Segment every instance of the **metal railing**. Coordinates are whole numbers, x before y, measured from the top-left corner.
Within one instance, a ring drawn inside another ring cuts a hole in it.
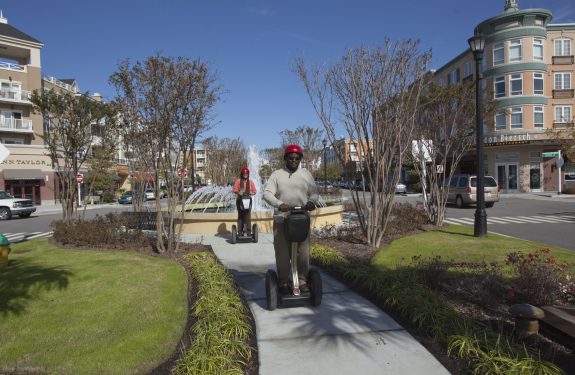
[[[32,121],[30,120],[14,119],[2,119],[4,120],[0,120],[0,129],[5,130],[7,129],[12,130],[23,130],[32,131]]]
[[[76,92],[78,91],[77,88],[76,88],[69,84],[63,82],[54,77],[46,76],[44,76],[43,79],[44,80],[55,85],[65,89],[69,91]]]
[[[24,65],[16,64],[0,61],[0,69],[5,69],[17,71],[21,71],[21,72],[25,71],[26,67]]]

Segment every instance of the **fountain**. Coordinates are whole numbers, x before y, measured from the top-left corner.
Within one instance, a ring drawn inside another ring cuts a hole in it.
[[[231,225],[236,224],[237,216],[235,202],[236,198],[230,186],[206,186],[194,192],[186,201],[184,205],[186,211],[182,225],[183,233],[206,234],[220,234],[231,233]],[[253,198],[252,209],[252,223],[258,224],[258,232],[272,232],[273,218],[273,209],[263,201],[263,186],[259,172],[263,161],[255,145],[250,145],[248,149],[248,167],[250,171],[250,176],[256,187],[256,194]],[[330,224],[341,224],[342,206],[335,206],[327,207],[324,201],[320,196],[319,208],[312,212],[312,227],[317,228]]]

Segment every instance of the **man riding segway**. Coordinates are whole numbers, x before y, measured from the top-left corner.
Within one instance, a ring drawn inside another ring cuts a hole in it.
[[[277,274],[271,269],[266,277],[266,286],[268,297],[268,303],[270,310],[275,309],[277,302],[296,302],[301,299],[312,299],[313,305],[318,305],[321,300],[321,280],[317,271],[310,272],[309,257],[309,215],[306,211],[314,211],[319,198],[318,191],[314,178],[306,169],[300,168],[300,163],[303,156],[303,150],[297,145],[293,144],[286,147],[284,153],[285,167],[273,172],[267,182],[264,190],[263,199],[269,204],[275,208],[273,226],[275,258],[276,258]],[[294,214],[299,215],[303,214],[307,216],[307,220],[295,226],[300,235],[293,236],[290,232],[294,226],[290,227],[288,223],[295,220],[288,220]],[[310,290],[309,280],[310,276],[315,279]],[[290,266],[292,278],[290,286]],[[314,292],[313,288],[314,284],[318,286]],[[277,291],[280,296],[273,296]]]

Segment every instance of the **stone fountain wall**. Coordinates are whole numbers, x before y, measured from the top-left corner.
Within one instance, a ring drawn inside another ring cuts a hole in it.
[[[228,213],[186,213],[182,225],[182,233],[214,235],[219,234],[230,234],[232,226],[237,223],[237,212],[232,212]],[[343,206],[337,204],[336,206],[324,207],[319,208],[311,212],[311,222],[312,228],[320,228],[326,225],[337,225],[342,223]],[[258,231],[261,233],[271,233],[273,224],[273,211],[257,211],[251,213],[252,224],[258,224]]]

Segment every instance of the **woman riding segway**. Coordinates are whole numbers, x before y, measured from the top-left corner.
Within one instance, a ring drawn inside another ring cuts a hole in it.
[[[238,213],[238,218],[237,222],[238,234],[239,237],[252,237],[251,212],[251,197],[256,194],[256,188],[254,182],[249,177],[249,169],[245,167],[241,169],[240,176],[234,183],[231,191],[236,194],[236,205]],[[247,207],[243,203],[243,199],[245,199],[250,197],[250,203]]]

